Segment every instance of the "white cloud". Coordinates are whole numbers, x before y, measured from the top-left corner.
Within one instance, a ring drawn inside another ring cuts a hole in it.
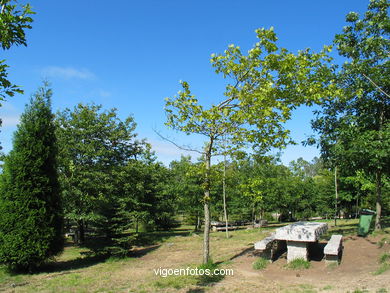
[[[104,98],[111,97],[112,95],[112,93],[108,91],[103,90],[99,90],[98,95]]]
[[[2,121],[2,127],[14,127],[18,125],[20,121],[20,115],[6,115],[1,117]]]
[[[14,127],[18,125],[20,121],[21,111],[10,102],[5,101],[1,106],[0,109],[0,117],[2,121],[2,123],[1,127],[3,128],[10,127]]]
[[[66,79],[80,79],[89,80],[94,79],[96,78],[95,74],[90,71],[87,69],[83,68],[79,69],[71,67],[70,67],[49,66],[42,69],[42,73],[48,77],[54,77]]]

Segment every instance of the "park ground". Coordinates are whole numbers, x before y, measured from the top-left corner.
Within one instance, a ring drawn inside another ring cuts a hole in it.
[[[322,255],[313,251],[309,269],[293,269],[286,267],[286,259],[284,254],[274,262],[259,270],[252,268],[258,257],[253,255],[253,243],[267,236],[273,229],[285,224],[272,224],[265,228],[245,229],[230,232],[231,237],[227,240],[224,232],[215,232],[211,234],[211,253],[214,262],[218,264],[218,268],[233,269],[235,275],[222,278],[204,278],[192,276],[170,276],[165,278],[155,274],[154,270],[161,268],[196,268],[202,259],[202,235],[192,232],[191,228],[184,226],[169,232],[153,232],[145,235],[152,244],[133,248],[132,256],[123,259],[94,257],[88,254],[88,249],[74,246],[68,241],[63,254],[37,274],[9,274],[4,268],[0,268],[0,292],[189,292],[315,292],[390,292],[390,228],[386,228],[379,233],[373,233],[366,237],[357,237],[356,232],[358,220],[353,220],[339,220],[336,227],[329,221],[330,230],[319,242],[324,243],[329,239],[331,234],[344,234],[344,251],[340,266],[329,266],[321,259]]]

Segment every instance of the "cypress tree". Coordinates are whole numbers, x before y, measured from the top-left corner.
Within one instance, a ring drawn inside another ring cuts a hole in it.
[[[55,133],[54,116],[51,111],[51,100],[52,92],[45,83],[32,97],[21,117],[21,121],[13,137],[13,149],[5,159],[4,170],[2,176],[0,200],[0,262],[5,263],[11,270],[18,270],[33,271],[48,259],[62,251],[63,247],[63,221],[57,170],[57,149]]]

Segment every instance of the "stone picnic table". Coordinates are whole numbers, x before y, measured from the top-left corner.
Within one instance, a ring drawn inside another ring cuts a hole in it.
[[[328,227],[327,223],[317,222],[297,222],[292,224],[279,228],[275,230],[275,236],[274,236],[276,240],[282,240],[287,242],[287,262],[300,258],[308,261],[308,244],[317,242],[319,238],[323,233],[327,231]]]

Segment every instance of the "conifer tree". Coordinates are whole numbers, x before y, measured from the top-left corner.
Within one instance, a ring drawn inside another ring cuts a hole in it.
[[[46,83],[32,96],[29,106],[27,105],[13,139],[13,149],[5,160],[4,171],[2,177],[0,199],[0,262],[7,264],[11,269],[33,271],[49,258],[61,252],[63,248],[62,221],[62,211],[57,171],[57,148],[55,134],[54,118],[51,109],[51,100],[52,92]]]

